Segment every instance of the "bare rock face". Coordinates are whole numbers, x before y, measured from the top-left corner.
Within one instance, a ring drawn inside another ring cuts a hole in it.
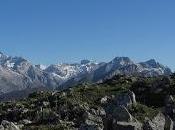
[[[0,130],[4,130],[4,126],[2,125],[0,125]]]
[[[152,120],[146,119],[145,124],[144,122],[143,130],[164,130],[166,122],[165,117],[162,113],[160,113]]]
[[[114,108],[111,114],[107,114],[107,117],[104,122],[106,123],[104,123],[105,125],[105,130],[109,130],[107,129],[112,130],[142,130],[142,124],[140,123],[135,119],[134,118],[129,112],[126,107],[122,106],[117,106],[119,107]]]
[[[110,105],[108,104],[115,106],[123,106],[127,108],[128,107],[132,105],[136,105],[137,104],[136,99],[136,98],[135,94],[131,91],[126,91],[128,92],[122,93],[118,96],[113,96],[115,95],[111,96],[106,96],[101,99],[100,102],[102,105],[108,105],[106,104]]]
[[[116,107],[113,111],[113,114],[112,114],[114,121],[120,121],[131,122],[133,119],[132,115],[128,112],[127,108],[126,108],[122,106],[118,106],[120,107]]]
[[[0,130],[2,129],[3,130],[20,130],[20,128],[12,122],[9,122],[5,120],[3,120],[1,124],[1,129]]]
[[[131,91],[129,91],[125,93],[120,95],[114,99],[114,102],[119,106],[123,106],[127,107],[131,105],[136,104],[135,94]]]
[[[175,101],[172,95],[168,95],[165,100],[165,113],[171,117],[173,119],[175,119]]]
[[[104,106],[105,103],[106,118],[104,122],[105,128],[105,130],[111,129],[112,130],[173,130],[174,124],[170,117],[163,115],[165,114],[160,113],[153,119],[145,119],[145,121],[143,124],[138,121],[129,113],[128,108],[130,105],[132,108],[132,105],[137,105],[137,104],[134,93],[130,91],[123,93],[118,96],[107,97],[107,96],[101,99],[101,102]],[[173,104],[174,100],[172,96],[171,96],[167,99],[167,103],[169,107],[170,106]]]
[[[165,119],[166,120],[165,127],[164,129],[167,130],[173,130],[174,126],[174,123],[169,116],[166,116]]]
[[[142,124],[138,122],[118,122],[114,125],[113,130],[142,130]]]
[[[101,102],[104,106],[105,104],[105,110],[107,114],[107,116],[104,120],[105,128],[105,130],[111,129],[112,130],[141,130],[141,123],[137,122],[129,112],[127,108],[132,105],[136,105],[137,103],[135,98],[135,94],[133,92],[129,91],[124,93],[123,93],[117,96],[107,97],[107,96],[101,99]]]

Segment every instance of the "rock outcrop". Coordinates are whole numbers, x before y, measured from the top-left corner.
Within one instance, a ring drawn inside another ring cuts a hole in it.
[[[132,105],[135,104],[136,104],[135,94],[131,91],[129,91],[127,92],[122,94],[118,96],[114,99],[114,104],[115,102],[117,106],[123,106],[127,107]]]
[[[114,130],[142,130],[142,124],[138,122],[116,122],[118,123],[114,124],[113,129]]]
[[[145,122],[143,126],[143,130],[164,130],[166,122],[165,117],[162,113],[159,113],[153,120],[147,119],[146,118]]]
[[[0,127],[0,130],[20,130],[20,128],[12,122],[9,122],[5,120],[3,120]]]

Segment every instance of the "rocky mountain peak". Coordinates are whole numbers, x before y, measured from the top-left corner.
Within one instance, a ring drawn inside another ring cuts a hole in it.
[[[145,63],[155,68],[160,64],[154,59],[151,59],[145,62]]]
[[[145,67],[152,68],[163,68],[165,66],[162,65],[154,59],[151,59],[145,62],[144,62],[139,63]]]
[[[117,57],[112,60],[113,63],[122,65],[133,64],[133,60],[132,62],[131,59],[127,57]]]

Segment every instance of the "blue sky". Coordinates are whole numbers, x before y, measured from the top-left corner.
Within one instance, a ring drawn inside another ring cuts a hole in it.
[[[25,57],[35,64],[40,63],[46,64],[62,62],[77,62],[82,59],[90,59],[98,61],[108,61],[117,56],[127,56],[137,61],[142,61],[154,58],[162,63],[167,65],[174,69],[175,69],[175,7],[175,0],[27,0],[0,0],[0,50],[9,55],[16,55]]]

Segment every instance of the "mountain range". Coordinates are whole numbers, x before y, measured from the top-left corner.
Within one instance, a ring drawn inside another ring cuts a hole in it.
[[[152,77],[162,75],[169,75],[172,73],[171,69],[157,62],[156,60],[152,59],[145,62],[135,63],[130,58],[126,57],[115,57],[112,61],[108,62],[102,62],[98,63],[87,60],[83,60],[79,63],[70,64],[66,63],[60,64],[53,64],[48,66],[40,65],[34,65],[27,60],[21,57],[16,57],[8,56],[0,52],[0,95],[21,91],[32,89],[41,88],[45,88],[53,90],[56,89],[64,89],[85,81],[92,82],[100,82],[113,76],[118,74],[127,75],[137,75],[145,77]]]

